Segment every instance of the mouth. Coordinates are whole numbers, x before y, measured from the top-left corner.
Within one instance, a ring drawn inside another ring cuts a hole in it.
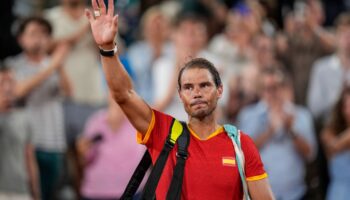
[[[207,105],[207,102],[206,101],[198,100],[190,104],[191,107],[201,105]]]

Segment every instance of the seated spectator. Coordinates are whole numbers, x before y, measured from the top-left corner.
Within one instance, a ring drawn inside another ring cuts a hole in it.
[[[327,195],[327,200],[345,200],[349,198],[350,194],[350,172],[349,168],[350,164],[350,88],[348,87],[343,90],[343,91],[340,97],[333,110],[332,116],[330,122],[324,129],[322,135],[322,142],[325,148],[326,152],[329,162],[330,184],[328,188]]]
[[[138,145],[135,141],[134,135],[136,131],[129,122],[117,103],[110,96],[108,108],[96,112],[87,122],[84,132],[81,137],[77,142],[78,152],[80,153],[82,164],[84,165],[83,178],[80,191],[83,199],[90,200],[96,199],[100,200],[109,199],[119,199],[123,192],[136,167],[141,159],[146,149],[142,145]]]
[[[17,199],[20,200],[40,200],[40,193],[37,172],[37,164],[35,159],[34,150],[32,143],[33,138],[28,126],[27,114],[21,109],[12,107],[14,106],[13,95],[15,83],[13,79],[13,75],[11,71],[2,67],[0,70],[0,156],[1,160],[0,165],[0,199],[7,200]]]
[[[296,105],[293,101],[293,96],[292,87],[286,76],[280,70],[274,69],[270,69],[263,72],[261,76],[261,101],[242,110],[239,117],[239,128],[250,135],[259,149],[267,172],[269,175],[269,179],[276,199],[298,200],[303,198],[306,193],[306,185],[304,181],[305,175],[305,161],[310,161],[314,158],[316,151],[316,144],[311,114],[304,108]]]

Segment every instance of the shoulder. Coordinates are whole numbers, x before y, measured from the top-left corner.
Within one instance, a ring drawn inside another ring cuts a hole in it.
[[[21,52],[20,54],[6,58],[4,61],[4,64],[9,67],[11,67],[11,69],[13,69],[17,68],[21,66],[21,65],[19,64],[24,62],[24,56]]]
[[[337,57],[333,54],[334,55],[330,55],[328,56],[322,57],[316,60],[313,65],[314,71],[326,71],[330,69],[331,69],[331,67],[332,63],[336,61],[337,59]]]

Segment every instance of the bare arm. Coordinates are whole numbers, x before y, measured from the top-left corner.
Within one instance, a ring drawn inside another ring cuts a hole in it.
[[[39,200],[40,198],[38,173],[38,169],[37,164],[34,153],[34,149],[32,145],[28,144],[27,145],[25,151],[27,167],[27,171],[28,171],[30,187],[33,199],[35,200]]]
[[[252,200],[271,200],[275,199],[273,194],[269,183],[267,178],[264,178],[264,179],[253,181],[247,181],[248,188],[250,196]]]
[[[146,133],[152,118],[152,110],[138,95],[134,90],[131,80],[119,59],[118,56],[108,57],[101,56],[103,68],[111,93],[114,99],[119,105],[135,128],[141,133]],[[98,0],[100,7],[98,7],[96,0],[92,0],[92,6],[95,11],[99,9],[102,15],[94,18],[91,11],[86,10],[86,15],[89,20],[94,38],[98,46],[102,47],[104,49],[113,49],[114,45],[114,39],[117,32],[118,16],[114,16],[114,5],[113,0],[108,0],[108,10],[105,6],[103,0]]]
[[[64,45],[62,45],[57,48],[53,54],[53,56],[50,64],[46,69],[41,71],[35,75],[25,80],[17,82],[14,92],[15,97],[17,98],[21,98],[27,95],[34,89],[37,87],[46,80],[57,70],[61,67],[63,61],[68,50],[68,46]]]
[[[335,154],[350,148],[350,129],[347,129],[344,133],[339,136],[335,136],[337,135],[331,129],[327,128],[325,128],[322,132],[321,139],[328,157],[330,157]]]
[[[72,90],[72,86],[67,74],[64,68],[63,67],[58,70],[60,77],[60,87],[62,88],[63,92],[64,95],[69,97],[72,96],[73,91]]]

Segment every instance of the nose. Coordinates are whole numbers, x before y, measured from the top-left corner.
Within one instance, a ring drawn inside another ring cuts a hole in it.
[[[197,87],[194,87],[193,93],[193,97],[196,98],[201,98],[202,96],[202,92],[200,88],[201,87],[195,86]]]

